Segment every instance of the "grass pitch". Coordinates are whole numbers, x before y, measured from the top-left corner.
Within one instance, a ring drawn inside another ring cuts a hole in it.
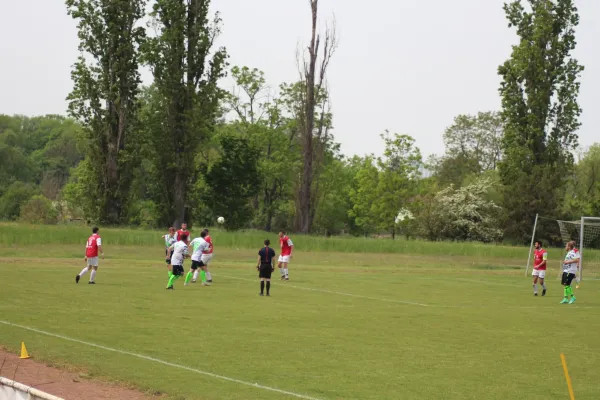
[[[330,399],[568,399],[568,395],[559,355],[565,352],[577,399],[596,399],[600,390],[598,378],[600,282],[587,280],[576,294],[579,300],[573,305],[558,305],[563,293],[555,271],[550,272],[548,296],[533,298],[529,278],[523,277],[523,259],[507,256],[392,254],[305,252],[299,248],[290,267],[290,282],[274,281],[271,298],[259,297],[254,250],[219,247],[219,235],[213,235],[217,247],[212,269],[215,285],[183,287],[182,278],[176,284],[176,291],[165,291],[167,273],[159,240],[155,246],[112,245],[105,231],[107,259],[101,262],[96,285],[87,285],[87,276],[77,286],[73,279],[83,266],[82,245],[60,244],[25,245],[16,243],[0,245],[0,320],[23,327],[0,323],[0,345],[16,351],[23,340],[34,357],[52,364],[85,368],[94,377],[133,384],[150,393],[166,393],[170,399],[289,399],[297,398]],[[136,357],[147,356],[173,365]],[[68,338],[106,347],[95,347]]]

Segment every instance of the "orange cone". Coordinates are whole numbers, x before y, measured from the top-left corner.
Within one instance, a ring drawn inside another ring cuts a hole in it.
[[[29,359],[30,357],[28,353],[24,342],[22,342],[21,349],[21,354],[20,358],[23,359]]]

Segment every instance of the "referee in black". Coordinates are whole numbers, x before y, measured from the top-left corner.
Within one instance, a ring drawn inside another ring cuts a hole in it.
[[[266,281],[266,295],[270,297],[270,283],[271,275],[274,270],[273,259],[276,255],[274,250],[270,246],[270,240],[266,239],[264,242],[264,247],[258,251],[257,270],[259,271],[260,285],[260,296],[264,295],[265,283]]]

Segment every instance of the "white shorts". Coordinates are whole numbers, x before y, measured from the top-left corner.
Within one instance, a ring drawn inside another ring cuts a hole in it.
[[[206,265],[208,265],[212,258],[213,254],[202,254],[201,259],[202,262]]]
[[[98,257],[88,257],[87,260],[87,265],[89,266],[98,267]]]
[[[540,270],[534,269],[532,275],[532,276],[541,278],[542,279],[546,278],[545,277],[546,270]]]
[[[278,262],[283,263],[289,263],[290,259],[290,256],[286,256],[280,255],[278,261]]]

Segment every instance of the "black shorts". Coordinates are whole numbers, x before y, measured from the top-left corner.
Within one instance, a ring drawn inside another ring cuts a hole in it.
[[[194,270],[198,269],[199,267],[203,267],[206,265],[201,261],[196,261],[192,260],[191,269]]]
[[[563,272],[561,282],[562,285],[566,286],[570,286],[572,282],[576,275],[572,273]]]
[[[273,268],[271,264],[261,264],[260,268],[259,269],[259,278],[261,278],[270,279],[272,274]]]
[[[169,252],[167,248],[165,256],[165,261],[168,265],[172,265],[171,264],[172,255],[171,257],[167,259],[166,257],[167,257]]]
[[[172,271],[173,275],[180,276],[178,275],[183,275],[184,271],[184,269],[182,265],[173,265],[172,267]]]

